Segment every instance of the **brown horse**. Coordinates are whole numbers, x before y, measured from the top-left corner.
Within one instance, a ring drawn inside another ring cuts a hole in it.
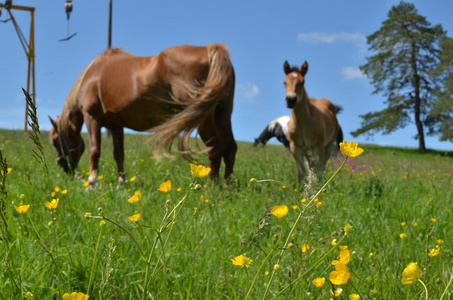
[[[49,117],[53,126],[50,135],[51,140],[56,148],[58,165],[66,172],[75,170],[85,147],[80,133],[84,121],[88,132],[89,144],[90,175],[88,180],[91,184],[96,180],[101,146],[101,126],[110,129],[114,147],[114,155],[118,168],[118,182],[124,181],[124,127],[139,131],[149,130],[155,134],[155,147],[169,151],[175,138],[180,138],[178,148],[182,151],[190,150],[188,143],[191,132],[196,129],[204,143],[209,160],[211,179],[218,179],[222,156],[225,163],[225,179],[232,173],[237,147],[231,128],[231,117],[233,106],[235,76],[228,52],[223,45],[213,44],[204,47],[186,45],[169,48],[154,56],[146,57],[136,56],[118,49],[111,49],[96,57],[83,71],[68,94],[60,116],[54,121]]]
[[[286,106],[291,109],[291,116],[288,125],[288,137],[290,144],[290,150],[296,160],[299,181],[303,180],[306,172],[304,164],[304,157],[309,160],[308,151],[312,152],[315,162],[315,171],[324,171],[326,163],[334,147],[339,129],[339,125],[336,117],[336,113],[339,109],[330,101],[326,99],[319,99],[309,98],[304,86],[305,80],[305,76],[308,70],[308,64],[306,61],[300,68],[292,67],[285,60],[284,67],[284,72],[286,76],[284,80],[286,95]]]

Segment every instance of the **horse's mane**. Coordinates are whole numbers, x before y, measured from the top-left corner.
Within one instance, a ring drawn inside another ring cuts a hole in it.
[[[78,107],[78,94],[86,74],[89,69],[94,65],[111,58],[112,56],[127,53],[120,48],[113,48],[105,51],[92,60],[84,69],[78,77],[76,81],[67,96],[60,116],[58,119],[59,130],[67,134],[71,132],[75,132],[77,130],[76,125],[74,122],[78,117],[80,118],[82,117]]]

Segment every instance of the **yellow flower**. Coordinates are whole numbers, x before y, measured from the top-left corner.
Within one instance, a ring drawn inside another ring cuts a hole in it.
[[[169,179],[168,181],[161,183],[158,189],[156,190],[158,190],[165,193],[169,192],[171,189],[171,182]]]
[[[434,224],[437,220],[436,218],[431,218],[431,220]]]
[[[59,187],[55,187],[54,190],[55,192],[59,192],[60,190],[60,188]]]
[[[352,142],[348,143],[347,141],[344,141],[339,144],[341,152],[346,156],[352,158],[357,156],[361,154],[364,150],[361,148],[359,148],[357,143]]]
[[[404,232],[399,235],[401,239],[403,239],[407,238],[407,236]]]
[[[348,249],[347,248],[343,248],[340,252],[340,259],[338,260],[334,260],[332,261],[332,265],[342,264],[346,265],[349,263],[350,259],[350,254]],[[342,247],[347,247],[345,246],[339,246]]]
[[[99,180],[103,179],[104,176],[101,174],[102,175],[98,175],[97,177]]]
[[[136,180],[136,176],[134,176],[128,180],[131,182],[134,182]]]
[[[303,253],[309,250],[309,248],[310,248],[308,244],[303,244],[301,248],[301,250]]]
[[[61,191],[61,194],[64,194],[62,195],[67,194],[68,190],[66,189],[65,189]]]
[[[141,219],[142,215],[142,213],[138,213],[136,214],[129,217],[128,216],[128,220],[132,221],[133,222],[137,222]]]
[[[278,218],[281,218],[287,215],[288,211],[288,207],[285,205],[281,205],[283,206],[274,206],[271,211],[272,214]]]
[[[357,294],[350,294],[349,296],[350,300],[359,300],[360,298],[361,297]]]
[[[19,206],[14,206],[16,211],[17,211],[17,212],[22,214],[27,212],[27,211],[30,206],[31,205],[21,205],[18,207]]]
[[[420,269],[417,262],[414,263],[412,262],[407,265],[407,266],[404,270],[402,275],[403,277],[400,281],[404,284],[412,284],[417,282],[417,281],[420,277]]]
[[[318,201],[316,203],[316,207],[319,208],[322,204],[322,202]]]
[[[431,249],[431,251],[427,254],[432,257],[433,257],[439,254],[440,248],[437,244],[436,249]]]
[[[351,276],[351,274],[347,268],[345,264],[339,263],[335,265],[335,270],[330,273],[329,279],[332,284],[337,285],[347,284],[349,279]]]
[[[84,183],[83,184],[84,187],[88,187],[89,186],[89,182],[88,181]]]
[[[206,176],[207,175],[208,175],[211,170],[210,168],[207,168],[202,165],[198,165],[198,166],[194,164],[190,164],[192,174],[196,177],[197,177],[201,178]]]
[[[180,192],[181,190],[181,188],[177,188],[177,190],[175,191]]]
[[[416,222],[412,225],[415,227],[419,226],[418,225],[418,223]]]
[[[233,259],[231,259],[233,265],[237,265],[237,266],[249,268],[253,261],[253,260],[242,255],[235,257],[233,254]]]
[[[12,170],[12,168],[7,168],[7,174],[11,174],[10,173]]]
[[[58,205],[59,199],[59,198],[55,199],[51,199],[53,200],[50,202],[46,202],[44,203],[45,205],[48,209],[56,209]]]
[[[52,197],[54,197],[56,194],[55,190],[54,192],[53,190],[50,195]]]
[[[405,223],[404,221],[400,223],[401,226],[405,226],[406,225],[406,221]]]
[[[28,299],[32,298],[34,295],[33,293],[32,295],[32,293],[28,291],[29,292],[27,292],[25,297]]]
[[[293,205],[292,207],[295,211],[298,207],[297,205]]]
[[[63,296],[63,300],[85,300],[89,298],[89,295],[87,295],[83,293],[78,293],[74,292],[70,294],[69,293],[65,293]]]
[[[312,282],[315,286],[319,288],[323,286],[325,282],[325,277],[320,277],[322,278],[316,278],[313,280],[312,281]]]
[[[435,238],[435,239],[438,244],[442,244],[444,241],[441,239],[439,239]]]
[[[306,202],[306,198],[304,198],[300,201],[303,203]]]
[[[141,191],[136,191],[132,197],[128,199],[128,202],[134,204],[140,201],[141,197]]]

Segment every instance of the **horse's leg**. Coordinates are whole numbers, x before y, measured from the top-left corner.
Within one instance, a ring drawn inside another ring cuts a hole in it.
[[[315,170],[318,172],[323,172],[325,168],[325,164],[326,150],[323,144],[319,144],[321,145],[316,146],[315,153],[316,157],[315,166]]]
[[[118,184],[120,184],[124,183],[125,179],[124,170],[124,130],[121,126],[117,128],[112,128],[111,131],[114,149],[114,158],[117,164],[118,172]]]
[[[298,181],[301,182],[304,180],[306,171],[304,163],[304,158],[305,154],[301,148],[296,146],[294,142],[290,142],[290,150],[294,158],[295,158],[298,171]]]
[[[91,184],[95,182],[97,177],[98,171],[98,167],[100,155],[101,143],[101,128],[100,124],[97,120],[87,113],[86,112],[84,118],[87,129],[89,141],[89,150],[90,170],[90,174],[87,181]]]
[[[232,130],[231,122],[230,118],[225,118],[224,123],[220,125],[217,125],[220,132],[223,134],[224,148],[223,156],[225,164],[225,172],[224,179],[228,179],[231,174],[233,173],[233,169],[235,161],[235,156],[237,152],[237,144],[234,138]]]
[[[200,124],[197,130],[205,145],[207,154],[209,159],[211,171],[210,174],[210,178],[213,180],[217,180],[219,176],[219,172],[223,151],[224,153],[224,144],[220,137],[219,133],[216,127],[214,120],[214,116],[212,113],[204,122]]]

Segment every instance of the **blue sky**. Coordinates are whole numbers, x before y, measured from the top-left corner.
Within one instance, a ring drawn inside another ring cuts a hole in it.
[[[369,139],[365,136],[354,138],[349,134],[360,126],[361,120],[359,115],[385,108],[383,95],[372,95],[373,87],[357,68],[372,54],[367,50],[366,37],[379,29],[392,5],[397,5],[399,1],[384,0],[376,1],[351,0],[291,1],[248,1],[240,0],[217,1],[211,0],[123,1],[113,0],[113,22],[112,45],[137,55],[148,56],[156,54],[168,47],[184,44],[205,45],[215,42],[224,43],[229,50],[236,73],[235,105],[232,119],[235,138],[240,141],[253,141],[270,121],[280,116],[290,114],[290,110],[285,107],[283,81],[283,64],[286,59],[293,65],[300,65],[307,59],[309,66],[305,86],[310,97],[327,98],[344,109],[338,117],[346,139],[358,142],[404,147],[418,147],[418,141],[412,138],[417,133],[414,124],[388,135],[376,135]],[[69,34],[77,32],[77,36],[66,42],[57,41],[67,35],[66,15],[63,8],[65,0],[49,1],[15,0],[12,4],[35,7],[35,40],[37,105],[41,128],[48,131],[51,127],[47,115],[54,117],[60,114],[66,96],[80,72],[93,58],[104,51],[107,46],[107,36],[108,0],[73,0],[74,9],[71,15],[69,26]],[[0,24],[0,129],[24,129],[25,100],[21,90],[26,85],[27,59],[11,22]],[[420,13],[433,25],[441,24],[451,38],[453,31],[453,0],[421,0],[413,2]],[[28,40],[29,13],[16,10],[12,12]],[[439,142],[436,136],[425,140],[429,149],[453,150],[453,143]],[[1,21],[5,19],[6,11],[2,11]]]

